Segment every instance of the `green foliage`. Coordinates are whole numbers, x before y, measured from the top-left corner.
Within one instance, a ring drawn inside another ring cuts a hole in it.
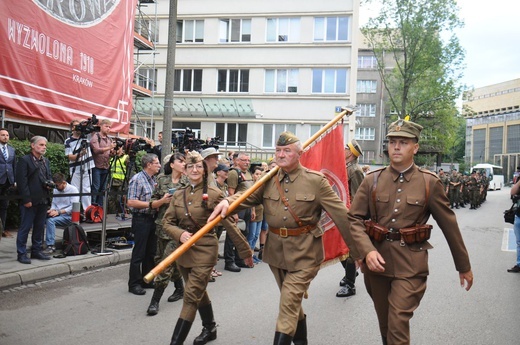
[[[45,157],[49,158],[52,173],[60,172],[68,176],[69,171],[68,166],[68,160],[64,153],[64,148],[63,144],[49,143],[48,141],[47,146],[47,150]],[[6,227],[11,229],[19,227],[20,222],[20,217],[18,205],[18,200],[12,200],[9,205],[6,223]],[[13,139],[8,143],[15,148],[17,159],[31,152],[30,146],[30,142],[26,140],[22,141]]]
[[[455,0],[384,0],[378,17],[371,18],[362,31],[377,60],[378,68],[392,110],[396,115],[391,120],[409,115],[411,120],[424,126],[424,139],[422,145],[426,145],[437,151],[447,153],[455,147],[454,143],[458,141],[457,131],[459,127],[458,112],[455,104],[463,88],[459,83],[464,53],[457,38],[453,33],[455,29],[463,25],[457,16],[457,5]]]

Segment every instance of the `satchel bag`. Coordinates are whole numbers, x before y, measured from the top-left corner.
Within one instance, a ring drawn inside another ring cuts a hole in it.
[[[515,216],[517,212],[517,203],[513,203],[510,209],[505,210],[504,213],[504,221],[507,223],[514,224],[515,218]]]

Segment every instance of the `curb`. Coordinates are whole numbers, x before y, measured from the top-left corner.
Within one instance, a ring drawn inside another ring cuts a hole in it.
[[[113,250],[113,254],[109,255],[97,256],[90,254],[91,256],[64,262],[57,262],[52,264],[0,275],[0,291],[25,285],[35,283],[40,281],[67,275],[72,275],[105,267],[129,262],[131,257],[132,250]]]

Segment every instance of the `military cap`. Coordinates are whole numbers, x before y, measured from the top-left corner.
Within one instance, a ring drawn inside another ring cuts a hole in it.
[[[347,144],[346,149],[349,149],[355,157],[358,157],[364,154],[361,148],[355,139],[353,139]]]
[[[279,146],[286,146],[297,142],[300,141],[298,137],[297,137],[292,133],[287,131],[282,133],[281,133],[277,141],[276,145]]]
[[[195,151],[189,151],[186,155],[186,164],[194,164],[203,161],[203,157],[202,156],[199,152]]]
[[[223,171],[228,172],[230,168],[227,165],[223,164],[218,164],[217,168],[214,171],[215,173],[219,171]]]
[[[170,159],[172,155],[173,154],[170,154],[166,156],[163,158],[163,164],[165,164],[169,163]]]
[[[396,137],[415,138],[419,141],[420,134],[423,128],[422,126],[411,121],[407,121],[402,119],[399,119],[389,125],[387,137]]]
[[[203,159],[205,159],[210,156],[217,155],[217,156],[221,154],[220,153],[216,148],[212,147],[209,147],[201,151],[201,156],[202,154]]]

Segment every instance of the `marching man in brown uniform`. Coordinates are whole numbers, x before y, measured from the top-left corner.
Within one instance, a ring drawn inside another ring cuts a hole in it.
[[[280,290],[280,301],[274,341],[274,345],[289,345],[293,342],[298,345],[308,345],[307,334],[306,317],[301,305],[302,299],[313,279],[317,274],[324,259],[324,250],[322,240],[323,231],[318,225],[323,209],[327,212],[340,230],[344,240],[349,236],[346,207],[331,187],[325,176],[318,172],[312,171],[300,165],[300,156],[302,152],[302,144],[298,138],[291,133],[285,132],[279,136],[276,147],[275,160],[280,169],[277,174],[254,192],[235,211],[263,204],[265,217],[269,226],[268,234],[263,253],[263,261],[268,263]],[[224,200],[216,207],[209,220],[214,219],[217,215],[226,216],[229,203],[238,198],[239,193]]]
[[[389,140],[388,147],[390,166],[371,172],[366,176],[357,192],[349,213],[350,228],[357,251],[363,261],[362,266],[367,291],[371,297],[378,317],[380,330],[384,344],[410,344],[409,323],[425,292],[428,273],[428,249],[433,248],[427,241],[432,227],[426,224],[431,213],[441,229],[449,245],[460,280],[461,286],[469,290],[474,282],[467,251],[459,229],[455,215],[451,209],[442,183],[437,176],[430,172],[419,168],[414,164],[414,157],[419,147],[418,141],[422,127],[410,121],[399,120],[390,125],[387,136]]]

